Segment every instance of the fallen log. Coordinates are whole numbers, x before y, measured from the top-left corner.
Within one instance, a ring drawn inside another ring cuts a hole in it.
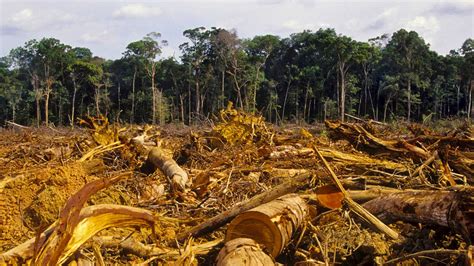
[[[230,241],[226,242],[224,246],[219,253],[216,262],[216,266],[259,266],[274,265],[275,263],[273,259],[262,250],[260,246],[255,240],[248,238],[237,238]]]
[[[147,160],[147,164],[151,164],[153,166],[153,170],[160,169],[170,181],[172,186],[173,190],[184,191],[190,185],[188,175],[176,162],[173,158],[166,153],[166,151],[158,147],[154,147],[149,151]]]
[[[319,150],[322,155],[327,159],[337,163],[341,163],[345,165],[355,166],[365,170],[374,168],[383,169],[400,173],[408,172],[407,166],[393,161],[376,159],[359,152],[360,153],[346,153],[335,149],[327,148],[320,148]],[[275,146],[275,150],[269,153],[268,157],[272,159],[278,159],[288,157],[305,157],[314,156],[315,152],[312,148],[302,147],[297,147],[288,145]]]
[[[177,238],[180,241],[184,240],[190,236],[196,237],[204,234],[216,229],[225,224],[241,213],[273,200],[284,195],[295,192],[299,188],[309,185],[312,174],[310,173],[304,173],[293,178],[287,182],[279,185],[271,189],[237,205],[230,209],[204,222],[193,227],[189,230],[178,235]],[[322,176],[323,172],[315,173],[315,176]]]
[[[404,221],[438,225],[448,227],[461,234],[468,242],[472,241],[472,237],[474,234],[474,189],[470,188],[465,188],[455,191],[405,191],[393,193],[382,194],[378,197],[363,204],[364,208],[381,219],[387,221],[403,220]]]
[[[407,154],[413,158],[420,159],[424,161],[430,157],[430,153],[421,148],[403,140],[386,140],[376,137],[361,126],[354,124],[339,122],[333,122],[326,120],[325,123],[330,132],[330,137],[334,139],[344,139],[350,142],[354,147],[361,148],[370,153],[377,153],[386,152],[397,157],[406,157]]]
[[[309,209],[305,201],[296,194],[289,194],[245,212],[236,217],[228,226],[226,236],[226,242],[238,238],[252,238],[258,243],[263,245],[266,250],[274,257],[279,255],[290,241],[292,236],[303,224],[309,213]]]

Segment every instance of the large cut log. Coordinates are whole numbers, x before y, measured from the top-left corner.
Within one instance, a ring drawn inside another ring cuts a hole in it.
[[[189,185],[189,180],[188,175],[176,162],[166,151],[158,147],[153,147],[148,154],[147,163],[153,165],[153,169],[159,169],[170,179],[173,190],[184,191]]]
[[[264,246],[268,253],[275,257],[279,255],[289,242],[292,236],[300,226],[302,226],[309,213],[308,206],[303,199],[296,194],[289,194],[245,212],[239,215],[229,224],[226,235],[226,242],[238,238],[251,238]]]
[[[255,240],[248,238],[236,238],[226,243],[219,253],[216,262],[216,266],[258,266],[275,265],[274,260],[262,250],[260,246]]]
[[[419,223],[432,224],[449,227],[459,233],[469,242],[474,234],[474,188],[465,188],[457,191],[407,191],[385,194],[362,205],[370,212],[383,220],[393,221],[400,220]]]
[[[302,187],[308,186],[311,180],[311,173],[303,173],[293,178],[287,182],[279,185],[265,192],[255,196],[248,200],[240,203],[228,210],[219,214],[204,222],[193,227],[187,231],[178,235],[177,239],[180,241],[184,240],[190,236],[197,237],[216,229],[225,224],[241,213],[278,198],[279,197],[293,192]],[[324,174],[320,172],[313,175],[320,176]]]

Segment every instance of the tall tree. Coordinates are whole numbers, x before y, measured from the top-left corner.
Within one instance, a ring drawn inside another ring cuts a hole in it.
[[[41,112],[40,101],[42,98],[43,93],[41,88],[40,81],[39,73],[41,70],[39,61],[37,55],[37,40],[33,39],[25,43],[25,45],[11,50],[9,57],[12,59],[13,67],[21,68],[22,70],[27,72],[33,89],[35,101],[36,113],[36,124],[39,128],[41,121]]]
[[[162,91],[157,89],[155,83],[155,79],[157,68],[158,62],[156,61],[157,57],[161,54],[163,45],[167,45],[167,41],[163,40],[159,41],[161,34],[156,32],[152,32],[148,34],[141,40],[130,43],[127,47],[126,56],[132,56],[137,58],[143,62],[146,71],[149,77],[151,82],[152,102],[152,123],[156,124],[157,105],[160,104],[161,106],[162,98]],[[135,80],[136,71],[135,70],[134,79]],[[160,124],[164,122],[159,120]]]
[[[45,123],[47,126],[49,123],[49,105],[51,93],[53,92],[53,87],[58,80],[57,80],[63,73],[67,65],[66,61],[68,58],[66,54],[71,47],[67,45],[63,44],[58,40],[53,38],[42,38],[37,44],[37,52],[36,56],[41,68],[41,73],[44,97],[44,101]]]
[[[272,35],[264,35],[262,36],[256,36],[252,39],[246,40],[243,45],[245,50],[248,55],[249,63],[253,65],[255,76],[254,76],[250,94],[251,102],[250,111],[255,112],[257,103],[257,92],[262,82],[265,80],[264,73],[262,75],[262,69],[264,69],[269,58],[274,49],[278,46],[279,42],[279,37]]]
[[[470,38],[463,43],[461,48],[461,52],[464,56],[464,60],[462,68],[463,68],[463,76],[465,80],[466,84],[467,98],[467,106],[466,110],[468,119],[474,117],[473,98],[472,94],[474,89],[474,39]]]
[[[420,86],[420,73],[425,65],[428,55],[429,47],[419,35],[414,31],[409,32],[403,29],[401,29],[393,34],[391,39],[384,50],[385,54],[396,73],[400,74],[402,83],[403,81],[406,85],[407,109],[406,114],[407,120],[410,122],[412,110],[412,100],[413,94],[412,89],[412,85]]]
[[[183,32],[183,36],[187,37],[190,41],[184,43],[179,46],[182,52],[182,56],[181,58],[184,64],[188,65],[189,72],[194,82],[194,94],[195,98],[194,102],[195,104],[194,109],[195,115],[201,115],[203,107],[202,104],[201,85],[201,81],[202,77],[205,72],[203,65],[210,46],[209,47],[212,32],[203,27],[197,27],[199,28],[188,29]],[[190,92],[188,97],[191,97]]]

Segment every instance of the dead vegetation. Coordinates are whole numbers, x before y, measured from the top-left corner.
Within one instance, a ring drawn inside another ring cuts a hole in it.
[[[459,265],[472,263],[474,224],[474,155],[474,128],[468,124],[448,132],[438,133],[418,125],[410,125],[409,131],[401,133],[383,124],[370,122],[346,123],[326,120],[326,128],[311,127],[275,128],[260,117],[238,111],[229,106],[221,112],[213,128],[202,128],[110,125],[106,118],[88,118],[81,121],[88,129],[37,129],[13,127],[0,132],[0,264],[67,265],[91,263],[103,264],[208,265],[267,265],[277,263],[292,265],[437,263]]]

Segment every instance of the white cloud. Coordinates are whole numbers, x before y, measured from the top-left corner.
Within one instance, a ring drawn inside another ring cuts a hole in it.
[[[94,32],[90,32],[82,34],[80,39],[85,42],[103,43],[112,35],[106,30],[102,30],[104,31]]]
[[[305,24],[300,22],[296,20],[291,19],[293,20],[288,20],[284,22],[283,22],[282,26],[286,29],[297,32],[297,31],[310,30],[314,29],[315,27],[315,25],[311,23]]]
[[[33,18],[33,14],[32,10],[27,8],[28,9],[24,9],[12,15],[13,16],[9,19],[13,22],[20,23],[28,22]]]
[[[417,16],[412,20],[407,22],[407,27],[411,29],[423,31],[434,32],[438,31],[440,27],[438,20],[433,16],[427,17],[421,16]]]
[[[113,13],[114,17],[121,18],[144,18],[148,17],[157,16],[161,14],[162,12],[160,8],[158,7],[149,6],[145,6],[141,4],[128,4],[118,9]]]
[[[45,28],[52,29],[58,29],[66,26],[76,21],[76,17],[63,11],[55,10],[50,10],[39,15],[38,15],[30,8],[26,8],[14,13],[9,17],[7,17],[1,26],[2,33],[6,33],[3,30],[8,29],[8,34],[15,34],[21,32],[31,32],[40,30],[44,30]]]
[[[417,32],[423,37],[426,42],[432,45],[434,43],[436,33],[439,31],[440,27],[439,21],[433,16],[427,17],[422,16],[418,16],[413,19],[407,22],[405,27],[409,30],[413,30]]]

